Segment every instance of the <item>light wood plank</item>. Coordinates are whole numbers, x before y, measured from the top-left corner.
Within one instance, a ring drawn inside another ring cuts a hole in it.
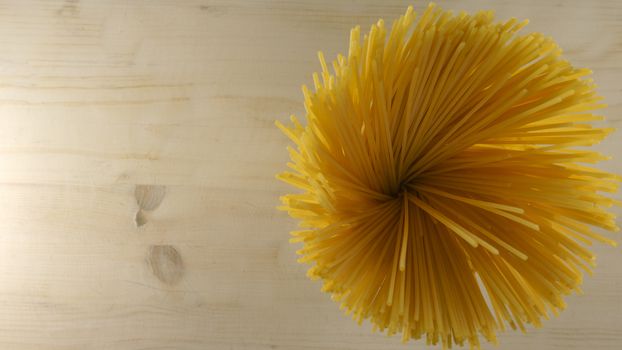
[[[370,332],[370,325],[356,326],[305,274],[305,267],[296,263],[295,247],[286,241],[296,222],[275,211],[279,196],[289,189],[275,180],[273,175],[285,166],[287,141],[273,125],[273,120],[303,113],[300,85],[310,83],[311,72],[319,68],[315,52],[321,48],[329,58],[346,51],[349,29],[359,23],[365,29],[379,17],[389,20],[403,13],[409,1],[223,1],[0,1],[0,207],[0,349],[404,349],[398,338]],[[496,9],[499,18],[531,18],[529,29],[554,36],[574,64],[593,68],[595,79],[609,104],[607,125],[621,126],[622,4],[617,0],[585,1],[438,1],[440,6],[457,10]],[[594,277],[585,279],[585,296],[569,296],[567,312],[525,335],[509,332],[499,336],[503,349],[618,349],[622,338],[622,273],[619,250],[595,245],[600,261]],[[165,194],[156,209],[141,211],[140,226],[135,221],[140,208],[135,195],[136,186],[162,186]],[[597,147],[607,154],[620,153],[622,139],[616,134]],[[605,169],[622,173],[622,162],[615,160],[602,164]],[[416,349],[427,348],[421,340],[405,346]]]

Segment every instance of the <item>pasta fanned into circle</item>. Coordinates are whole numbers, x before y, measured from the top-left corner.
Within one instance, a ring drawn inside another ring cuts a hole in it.
[[[603,119],[592,112],[603,106],[586,69],[577,69],[561,57],[561,50],[551,39],[538,33],[518,34],[527,21],[494,22],[492,12],[451,14],[431,4],[418,18],[411,7],[388,30],[380,19],[361,40],[359,26],[351,31],[348,57],[339,55],[329,68],[320,52],[321,74],[313,74],[315,90],[303,87],[306,111],[306,126],[293,116],[289,125],[276,124],[291,140],[289,170],[277,177],[300,190],[282,197],[282,208],[299,221],[301,229],[292,233],[292,242],[303,242],[299,261],[312,264],[307,276],[323,280],[323,288],[359,323],[368,318],[375,327],[390,334],[401,333],[404,340],[425,336],[429,344],[442,343],[444,347],[466,343],[479,348],[479,336],[496,343],[495,333],[508,327],[524,329],[524,324],[540,325],[542,320],[564,308],[563,296],[580,288],[583,272],[590,272],[596,258],[585,246],[596,240],[615,246],[613,241],[594,232],[593,226],[617,232],[614,216],[604,209],[619,203],[601,193],[616,191],[620,177],[585,165],[607,158],[583,148],[603,140],[612,130],[593,126],[590,122]]]

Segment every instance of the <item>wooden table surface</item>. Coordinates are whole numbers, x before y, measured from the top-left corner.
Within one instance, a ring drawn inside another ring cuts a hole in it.
[[[288,232],[297,224],[274,208],[288,187],[273,178],[285,166],[287,141],[273,125],[275,119],[285,120],[291,113],[304,115],[300,85],[311,82],[311,73],[319,68],[315,51],[322,49],[328,58],[347,51],[350,27],[360,23],[364,29],[381,16],[389,21],[404,12],[410,1],[206,1],[26,1],[2,0],[0,8],[0,349],[425,349],[423,340],[402,345],[399,338],[372,332],[369,323],[357,327],[320,289],[320,284],[306,279],[305,267],[295,263],[297,246],[288,244]],[[622,125],[622,1],[467,1],[438,1],[442,7],[455,10],[495,9],[500,20],[514,16],[532,20],[527,29],[554,36],[574,65],[589,67],[610,107],[606,113],[609,126]],[[585,295],[568,297],[568,309],[541,329],[500,335],[501,349],[620,349],[622,338],[622,269],[619,249],[596,245],[600,263],[593,277],[585,279]],[[597,147],[609,154],[620,153],[622,142],[619,132]],[[621,158],[600,164],[602,168],[622,173]],[[426,3],[414,2],[417,11]]]

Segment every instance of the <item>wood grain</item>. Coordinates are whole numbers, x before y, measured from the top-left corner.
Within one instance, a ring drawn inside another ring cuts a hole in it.
[[[346,51],[349,29],[359,23],[365,28],[380,17],[390,20],[403,12],[410,1],[172,1],[0,1],[0,285],[0,349],[424,349],[424,341],[401,345],[399,338],[371,332],[369,324],[360,327],[343,315],[316,282],[305,279],[305,267],[295,263],[297,247],[286,243],[294,222],[274,209],[286,187],[273,178],[286,162],[285,139],[272,123],[303,112],[300,84],[311,82],[311,72],[319,68],[315,52],[321,48],[329,58]],[[608,105],[606,124],[620,127],[622,119],[622,3],[618,1],[439,1],[440,6],[457,10],[495,9],[499,18],[531,18],[529,29],[554,36],[574,64],[591,68]],[[585,295],[568,297],[568,310],[525,335],[509,332],[499,336],[503,349],[619,349],[622,338],[622,272],[619,249],[595,246],[600,262],[594,276],[585,280]],[[618,132],[597,147],[608,154],[621,153],[622,141]],[[622,173],[620,159],[601,164],[606,169]],[[426,4],[414,2],[418,10]]]

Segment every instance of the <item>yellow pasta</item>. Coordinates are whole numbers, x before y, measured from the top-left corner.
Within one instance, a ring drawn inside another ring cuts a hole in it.
[[[593,231],[593,226],[616,232],[615,218],[605,208],[618,203],[602,192],[616,192],[620,177],[585,165],[607,158],[578,146],[590,146],[604,139],[612,130],[593,126],[590,122],[603,119],[591,111],[603,107],[587,69],[577,69],[561,57],[561,50],[551,39],[539,33],[519,34],[526,21],[495,22],[489,10],[473,14],[445,12],[432,4],[418,18],[411,7],[388,30],[380,19],[361,40],[359,26],[351,31],[348,57],[339,55],[330,68],[320,52],[321,74],[314,74],[314,90],[303,87],[307,123],[292,116],[290,124],[275,123],[291,140],[289,170],[276,177],[300,190],[282,197],[283,209],[300,221],[301,230],[293,232],[292,242],[302,242],[300,262],[310,263],[309,278],[323,280],[323,288],[359,323],[366,319],[388,334],[401,333],[404,341],[424,337],[429,344],[480,346],[480,336],[494,343],[496,332],[507,327],[524,329],[525,324],[537,325],[566,306],[562,296],[580,289],[583,271],[590,272],[596,258],[584,247],[594,240],[615,246],[615,242]]]

